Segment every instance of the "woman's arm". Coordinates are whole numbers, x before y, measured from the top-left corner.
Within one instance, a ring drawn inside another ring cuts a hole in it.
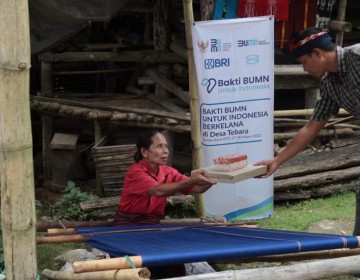
[[[160,197],[172,195],[185,189],[190,186],[194,186],[190,192],[191,193],[200,193],[204,192],[217,182],[202,176],[205,171],[204,169],[200,169],[192,172],[191,176],[187,178],[180,181],[170,183],[166,183],[154,186],[149,189],[148,194],[154,196]]]

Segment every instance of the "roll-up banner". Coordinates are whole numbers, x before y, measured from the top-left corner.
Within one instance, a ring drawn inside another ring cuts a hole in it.
[[[201,139],[202,147],[202,166],[207,167],[212,165],[214,158],[221,156],[239,154],[247,154],[249,164],[265,159],[273,157],[273,118],[274,96],[274,20],[272,16],[244,18],[194,22],[192,28],[193,48],[198,85]],[[204,193],[204,207],[208,217],[219,216],[225,216],[228,221],[247,220],[269,217],[273,215],[273,176],[265,179],[252,178],[232,184],[219,183]]]

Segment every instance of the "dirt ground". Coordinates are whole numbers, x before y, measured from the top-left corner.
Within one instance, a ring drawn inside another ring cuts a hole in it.
[[[352,235],[353,230],[354,226],[354,220],[352,219],[338,219],[336,220],[323,220],[316,223],[309,227],[308,231],[313,232],[325,233],[343,235]]]

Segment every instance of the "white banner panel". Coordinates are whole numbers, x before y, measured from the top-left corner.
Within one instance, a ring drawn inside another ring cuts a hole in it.
[[[274,96],[274,20],[272,16],[263,17],[195,22],[192,29],[194,57],[198,82],[200,122],[202,150],[202,167],[212,166],[213,158],[224,155],[235,154],[247,154],[249,164],[268,158],[273,157],[273,118]],[[216,216],[224,216],[229,220],[248,220],[273,216],[273,177],[265,179],[250,179],[233,184],[220,183],[213,187],[204,194],[204,204],[206,213],[209,217]]]

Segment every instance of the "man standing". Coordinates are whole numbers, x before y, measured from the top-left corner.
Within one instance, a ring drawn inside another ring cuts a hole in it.
[[[262,177],[267,177],[273,174],[278,168],[282,164],[307,147],[332,116],[337,114],[341,107],[356,117],[360,118],[360,44],[344,48],[335,45],[326,31],[312,27],[293,34],[291,40],[290,49],[296,58],[298,62],[302,64],[305,71],[316,77],[321,78],[320,89],[320,97],[315,106],[313,114],[310,119],[296,134],[290,143],[277,155],[274,158],[258,162],[254,165],[267,165],[267,173]],[[354,234],[360,235],[360,220],[358,225],[356,220]],[[360,189],[357,194],[360,198]]]

